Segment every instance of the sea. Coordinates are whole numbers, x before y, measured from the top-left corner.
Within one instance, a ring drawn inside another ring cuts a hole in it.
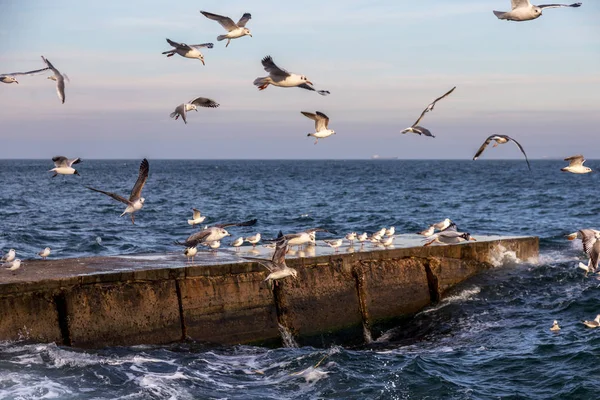
[[[579,241],[567,241],[565,235],[583,228],[600,228],[599,173],[576,175],[562,172],[563,160],[532,160],[530,172],[524,160],[265,160],[150,160],[150,175],[142,194],[146,200],[133,225],[127,216],[119,217],[126,205],[84,187],[89,186],[128,196],[137,176],[140,160],[85,160],[76,166],[81,175],[50,177],[51,160],[0,160],[0,250],[16,249],[25,262],[46,246],[53,248],[52,258],[176,252],[173,241],[184,239],[193,231],[186,221],[195,207],[207,216],[206,224],[237,222],[257,218],[256,226],[230,229],[235,237],[260,232],[265,237],[317,227],[335,231],[317,239],[393,226],[400,233],[415,233],[445,218],[451,218],[461,231],[484,235],[539,236],[540,260],[505,262],[456,286],[440,301],[361,346],[298,347],[290,337],[285,348],[242,346],[215,347],[200,343],[181,343],[159,346],[146,345],[85,350],[28,341],[0,342],[0,399],[523,399],[600,399],[600,329],[588,329],[580,322],[600,314],[600,280],[576,268],[579,261],[587,262]],[[562,328],[558,333],[549,331],[555,319]],[[600,171],[600,162],[591,160],[585,164]]]

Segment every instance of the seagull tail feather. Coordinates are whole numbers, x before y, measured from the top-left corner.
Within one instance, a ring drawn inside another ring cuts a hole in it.
[[[227,35],[220,35],[217,37],[217,41],[222,41],[226,39],[227,39]]]
[[[507,13],[500,11],[493,11],[494,15],[499,19],[507,19],[502,17]]]
[[[170,113],[170,117],[172,118],[176,118],[174,117],[178,115],[178,114],[175,110],[174,112]]]
[[[267,79],[266,77],[258,77],[260,78],[256,78],[253,83],[256,86],[261,86],[269,81]]]

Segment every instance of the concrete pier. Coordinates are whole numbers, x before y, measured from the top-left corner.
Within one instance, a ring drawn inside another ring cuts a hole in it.
[[[229,345],[246,343],[281,345],[279,325],[291,332],[300,344],[323,345],[331,343],[361,343],[367,340],[377,325],[409,317],[428,305],[439,301],[449,288],[482,271],[502,264],[503,257],[510,256],[526,262],[538,257],[539,239],[534,237],[476,237],[478,241],[454,245],[436,245],[422,248],[422,238],[415,235],[399,235],[393,248],[375,248],[370,245],[340,248],[339,253],[320,245],[307,248],[304,252],[292,251],[288,256],[288,266],[298,269],[298,279],[284,279],[271,290],[263,281],[269,272],[257,263],[244,260],[243,256],[270,258],[272,249],[244,247],[238,252],[225,249],[217,253],[199,252],[195,262],[189,265],[181,253],[36,261],[28,261],[16,272],[0,271],[0,340],[30,340],[86,348],[121,345],[158,344],[189,340]]]

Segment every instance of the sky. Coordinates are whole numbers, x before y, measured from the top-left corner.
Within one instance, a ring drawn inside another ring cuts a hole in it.
[[[220,159],[358,159],[376,155],[406,159],[469,159],[490,134],[506,134],[520,141],[530,158],[561,158],[582,152],[588,158],[598,158],[600,114],[600,1],[584,0],[582,8],[547,9],[539,20],[518,23],[498,20],[491,11],[511,9],[509,0],[406,0],[253,1],[141,0],[89,2],[70,0],[0,0],[0,74],[43,68],[42,54],[68,77],[65,105],[59,102],[54,83],[42,75],[20,78],[20,84],[0,84],[0,158],[50,158],[56,155],[87,158]],[[279,67],[307,76],[318,88],[332,91],[327,97],[298,88],[269,87],[260,93],[252,83],[256,77],[267,75],[259,61],[270,54]],[[254,35],[233,40],[229,46],[215,40],[225,29],[200,14],[200,9],[238,19],[246,11],[253,15],[247,26]],[[168,58],[160,53],[170,49],[164,38],[186,43],[214,42],[214,48],[203,51],[206,63],[177,56]],[[454,86],[458,88],[420,123],[432,131],[436,138],[399,133],[414,122],[428,103]],[[212,98],[222,106],[188,113],[188,125],[168,117],[177,105],[199,96]],[[314,123],[299,112],[318,110],[328,115],[336,134],[316,144],[306,134],[314,131]],[[482,158],[521,158],[519,150],[510,144],[486,151]]]

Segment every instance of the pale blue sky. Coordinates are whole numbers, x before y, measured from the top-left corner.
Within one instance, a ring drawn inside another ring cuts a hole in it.
[[[550,9],[536,21],[516,23],[497,20],[491,10],[509,10],[509,0],[333,1],[170,1],[144,0],[88,2],[69,0],[3,0],[0,18],[0,74],[43,67],[40,55],[44,55],[71,78],[65,105],[60,104],[52,83],[43,76],[23,77],[20,85],[0,85],[0,158],[49,158],[56,154],[96,158],[367,158],[374,154],[404,158],[470,158],[488,134],[510,134],[522,143],[531,158],[558,158],[581,152],[593,159],[600,150],[598,138],[600,92],[600,0],[587,0],[580,9]],[[269,88],[261,93],[251,84],[255,77],[266,75],[259,60],[270,54],[280,67],[306,75],[319,87],[333,92],[328,98],[300,89]],[[225,31],[216,23],[201,16],[199,9],[238,18],[245,12],[253,14],[248,26],[255,36],[233,40],[228,48],[215,37]],[[204,51],[206,64],[176,56],[169,59],[159,53],[169,49],[165,38],[188,43],[215,42],[215,48]],[[434,139],[399,133],[413,123],[427,104],[455,85],[458,89],[421,122],[438,136]],[[220,108],[190,113],[187,126],[168,117],[178,104],[198,96],[211,97],[221,104]],[[326,112],[337,135],[314,144],[305,134],[314,130],[313,122],[300,115],[301,110]],[[484,158],[520,158],[520,153],[512,146],[502,146],[484,154]]]

